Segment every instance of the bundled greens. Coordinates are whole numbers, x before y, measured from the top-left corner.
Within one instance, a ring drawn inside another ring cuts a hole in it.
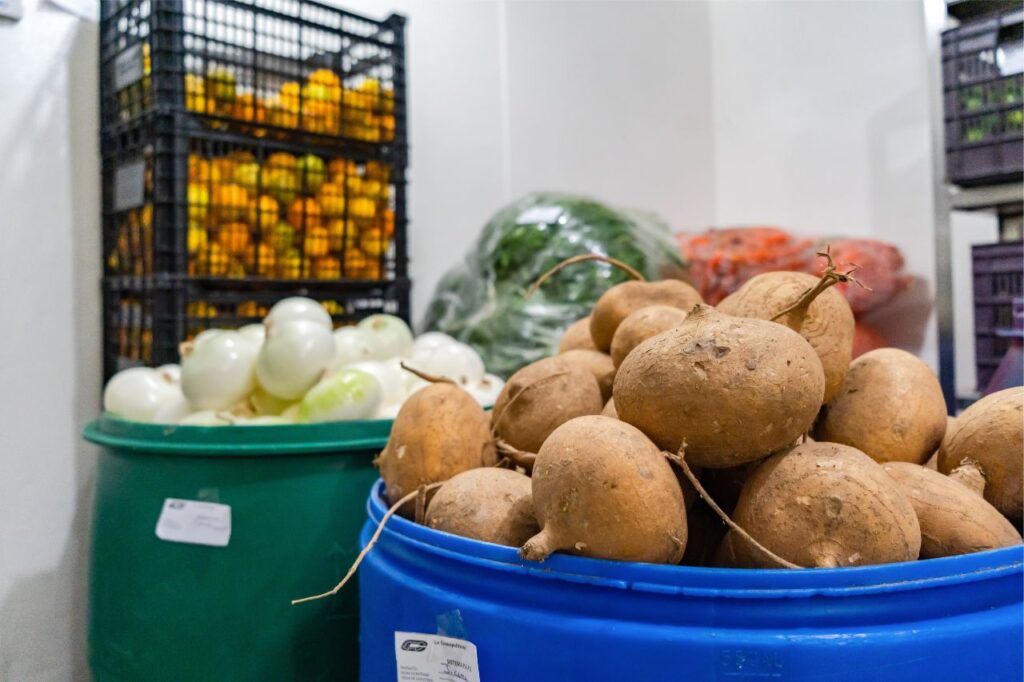
[[[554,352],[562,332],[575,320],[586,315],[605,290],[627,278],[620,270],[602,263],[583,263],[560,271],[529,299],[523,298],[527,289],[540,275],[569,256],[594,252],[624,261],[653,279],[681,276],[685,269],[667,226],[654,216],[610,207],[586,198],[552,193],[534,193],[499,211],[487,224],[463,262],[444,275],[436,290],[423,323],[424,329],[443,331],[475,347],[493,373],[508,377],[513,371]]]

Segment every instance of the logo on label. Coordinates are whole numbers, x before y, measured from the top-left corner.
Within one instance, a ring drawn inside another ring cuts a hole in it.
[[[411,640],[405,640],[401,645],[401,649],[405,651],[418,652],[424,651],[428,646],[426,641],[409,639]]]

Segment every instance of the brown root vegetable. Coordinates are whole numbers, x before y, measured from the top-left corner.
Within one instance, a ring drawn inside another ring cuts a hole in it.
[[[880,465],[858,450],[841,444],[816,442],[799,445],[770,457],[755,470],[745,484],[733,516],[734,521],[753,538],[783,558],[804,567],[832,568],[916,560],[921,546],[921,530],[913,507],[895,482]],[[732,532],[732,544],[740,564],[749,567],[773,567],[750,542]]]
[[[590,335],[590,316],[586,316],[570,325],[563,334],[559,343],[558,352],[563,353],[570,350],[597,350]]]
[[[617,419],[618,417],[614,402],[614,398],[611,396],[605,404],[603,409],[601,415]]]
[[[1018,387],[1003,390],[986,396],[969,407],[958,417],[952,432],[946,440],[939,456],[938,468],[941,472],[960,479],[980,476],[984,481],[983,495],[986,500],[1012,521],[1019,522],[1022,517],[1022,500],[1024,496],[1024,474],[1021,469],[1024,458],[1024,388]]]
[[[821,405],[825,381],[820,361],[807,341],[787,327],[770,321],[728,316],[698,304],[680,326],[657,335],[637,346],[620,365],[613,388],[618,418],[639,428],[664,450],[678,452],[685,439],[687,462],[700,467],[727,468],[758,459],[788,446],[809,429]]]
[[[620,323],[633,312],[642,308],[654,305],[665,305],[687,311],[695,305],[703,302],[699,292],[690,285],[680,280],[663,280],[655,282],[631,281],[620,283],[607,290],[597,301],[592,311],[590,328],[592,340],[597,349],[606,352],[610,350],[613,338]]]
[[[376,461],[385,484],[388,501],[393,504],[422,485],[445,481],[461,472],[483,466],[492,466],[496,461],[495,446],[491,435],[489,416],[470,394],[452,383],[440,382],[421,389],[407,399],[395,418],[387,444]],[[398,513],[410,517],[415,506],[406,504]]]
[[[708,564],[710,566],[720,568],[744,568],[741,561],[741,558],[734,542],[735,533],[729,528],[725,533],[711,557]]]
[[[642,308],[631,313],[619,324],[612,339],[610,354],[615,366],[619,366],[624,358],[638,345],[649,338],[680,325],[686,318],[686,311],[675,307],[663,305],[654,305]]]
[[[677,563],[684,553],[687,537],[686,511],[682,492],[670,465],[657,447],[639,430],[620,421],[601,416],[585,416],[568,421],[551,434],[537,453],[532,480],[534,511],[542,531],[525,543],[519,553],[530,561],[542,561],[553,552],[560,551],[596,558],[656,563]]]
[[[612,390],[616,368],[608,354],[593,350],[582,350],[578,349],[564,352],[556,357],[575,365],[593,374],[598,383],[603,401],[611,399]]]
[[[823,407],[813,433],[815,440],[847,444],[860,450],[879,462],[907,461],[922,465],[939,446],[946,428],[946,407],[941,387],[935,374],[924,362],[908,352],[891,347],[868,352],[852,362],[839,394]]]
[[[822,364],[825,376],[824,402],[831,400],[840,390],[851,360],[855,322],[852,311],[844,296],[834,288],[822,290],[813,300],[775,319],[780,314],[820,282],[819,277],[799,272],[776,271],[759,274],[747,281],[740,289],[723,299],[717,306],[718,311],[735,316],[774,320],[789,327],[803,336],[814,349]]]
[[[943,438],[939,447],[926,462],[925,466],[933,470],[938,470],[938,462],[941,454],[946,447],[949,440],[955,429],[956,417],[951,416],[947,416],[947,420],[946,429]]]
[[[724,469],[705,469],[701,474],[701,480],[711,498],[715,500],[724,511],[731,514],[735,507],[745,482],[761,462],[755,461]]]
[[[688,536],[686,549],[680,564],[694,566],[706,566],[711,564],[717,548],[721,543],[728,529],[709,506],[702,501],[698,501],[687,510]]]
[[[560,355],[537,361],[520,369],[509,378],[496,400],[491,413],[493,429],[497,436],[519,450],[536,453],[549,434],[566,421],[578,416],[599,414],[604,406],[599,385],[592,373]]]
[[[919,465],[905,462],[890,462],[883,465],[886,472],[894,479],[913,506],[921,528],[921,558],[933,558],[965,554],[1021,544],[1021,536],[1013,526],[1000,512],[981,497],[956,481],[938,472]]]
[[[455,475],[439,488],[428,506],[424,523],[432,528],[468,538],[514,547],[518,547],[540,530],[533,515],[530,477],[510,470],[494,468],[477,468]]]

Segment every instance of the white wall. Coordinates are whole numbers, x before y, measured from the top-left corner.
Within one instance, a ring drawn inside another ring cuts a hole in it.
[[[839,235],[873,237],[893,242],[903,251],[909,272],[924,278],[927,290],[918,292],[924,305],[934,292],[934,241],[928,65],[922,3],[903,0],[889,2],[852,0],[761,2],[748,0],[710,3],[713,32],[711,65],[714,95],[715,215],[717,224],[777,224],[810,236]],[[937,353],[934,319],[915,320],[925,334],[899,340],[936,367]],[[907,331],[913,324],[907,315],[928,316],[926,306],[908,305],[892,332]]]
[[[626,2],[608,1],[485,2],[470,0],[336,0],[336,4],[377,17],[393,10],[409,15],[410,142],[410,247],[414,317],[421,317],[440,277],[466,251],[488,218],[501,206],[533,190],[557,190],[585,194],[628,206],[653,210],[674,224],[703,227],[713,222],[712,135],[710,73],[707,64],[710,36],[708,3],[667,0]]]
[[[0,409],[0,680],[22,682],[85,679],[85,583],[94,452],[80,440],[80,427],[96,413],[100,386],[100,329],[98,285],[100,265],[97,127],[96,26],[49,8],[36,8],[36,0],[23,0],[24,18],[16,24],[0,21],[0,159],[0,321],[0,383],[4,395]]]

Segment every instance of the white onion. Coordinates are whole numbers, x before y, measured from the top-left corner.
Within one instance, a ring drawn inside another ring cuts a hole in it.
[[[485,373],[484,363],[478,354],[467,345],[457,342],[439,346],[429,351],[416,353],[409,363],[426,374],[448,378],[464,386],[474,384],[482,380]]]
[[[175,397],[174,386],[164,381],[154,369],[142,367],[124,369],[111,377],[104,390],[103,403],[105,410],[127,420],[146,422],[152,421],[154,414]]]
[[[298,321],[307,321],[320,325],[329,332],[333,327],[331,316],[321,304],[314,300],[304,297],[290,297],[278,301],[269,311],[263,322],[268,336],[274,335],[288,323]]]
[[[162,379],[169,384],[174,385],[180,385],[181,377],[181,367],[177,364],[167,364],[156,368],[155,370]]]
[[[428,332],[416,337],[408,354],[412,358],[417,352],[426,351],[431,351],[439,346],[452,344],[457,342],[453,337],[441,332]]]
[[[238,333],[258,346],[262,346],[265,340],[266,333],[266,329],[263,324],[250,324],[237,329]]]
[[[383,360],[403,356],[410,352],[413,342],[412,332],[408,326],[402,319],[392,315],[382,314],[374,314],[364,319],[358,323],[358,328],[363,329],[370,333],[373,339],[373,347],[375,358]]]
[[[372,334],[364,329],[356,327],[343,327],[333,332],[335,351],[334,360],[332,364],[332,370],[340,369],[348,365],[358,362],[372,360],[376,357],[373,345],[374,340]]]
[[[294,424],[296,421],[277,415],[265,415],[248,418],[239,418],[235,420],[234,425],[239,426],[258,426],[287,425]]]
[[[268,393],[285,400],[298,400],[322,378],[330,366],[335,354],[335,344],[330,330],[315,322],[304,320],[286,322],[271,333],[257,355],[256,372],[259,383]]]
[[[214,410],[203,410],[191,414],[185,417],[178,422],[179,425],[194,426],[230,426],[232,422]]]
[[[194,346],[182,359],[182,390],[192,407],[199,410],[215,410],[228,409],[247,398],[256,386],[254,370],[258,351],[254,345],[236,332],[223,331]]]
[[[191,349],[195,349],[201,344],[217,336],[226,330],[215,328],[207,329],[200,332],[189,342],[187,342]],[[186,353],[182,353],[183,356]]]
[[[168,389],[168,395],[152,416],[151,421],[158,424],[173,424],[178,423],[192,412],[192,408],[186,399],[179,385],[175,385]]]
[[[376,377],[364,371],[353,369],[343,369],[320,382],[307,393],[300,404],[298,421],[312,423],[318,422],[365,419],[375,414],[381,402],[381,387]]]
[[[395,419],[402,406],[401,404],[393,404],[389,405],[382,405],[378,410],[375,416],[376,419]]]
[[[343,369],[355,369],[369,373],[376,378],[381,388],[381,405],[386,406],[401,403],[405,397],[405,391],[404,370],[397,369],[395,365],[377,361],[364,361],[347,366]]]
[[[410,373],[408,373],[411,379],[407,379],[406,386],[406,399],[407,399],[420,390],[431,385],[431,382],[425,380]]]
[[[488,407],[493,406],[505,383],[501,378],[491,374],[485,374],[484,378],[480,381],[467,387],[467,389],[474,398],[484,407]]]
[[[258,416],[274,416],[282,414],[286,409],[296,403],[296,401],[279,398],[269,393],[259,385],[250,397],[250,403]]]

